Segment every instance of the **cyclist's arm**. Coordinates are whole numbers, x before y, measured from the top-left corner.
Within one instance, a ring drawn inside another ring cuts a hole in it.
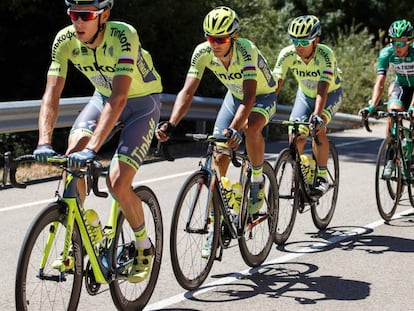
[[[235,129],[239,131],[240,129],[244,127],[254,105],[256,100],[257,81],[254,79],[248,79],[243,81],[243,100],[241,105],[239,105],[238,109],[230,125],[230,127]]]
[[[380,74],[382,75],[377,75],[376,80],[374,85],[372,94],[371,99],[371,105],[376,106],[377,106],[381,99],[384,89],[386,79],[386,75],[384,75]]]
[[[45,91],[42,97],[38,123],[39,133],[38,145],[47,144],[51,145],[52,139],[52,135],[56,121],[58,116],[59,106],[59,100],[63,90],[65,82],[65,78],[53,75],[47,75],[47,81]]]
[[[318,82],[317,93],[315,103],[314,115],[318,115],[322,118],[322,113],[325,106],[328,95],[329,85],[329,83],[325,81],[320,81]]]
[[[192,101],[192,99],[200,83],[200,81],[198,78],[187,76],[183,87],[177,95],[173,108],[169,121],[169,122],[173,124],[174,126],[178,124],[190,108]]]
[[[281,91],[283,84],[284,80],[280,78],[279,78],[277,82],[276,95],[279,95]]]
[[[112,94],[107,100],[103,110],[96,128],[92,136],[87,145],[87,148],[93,150],[97,152],[104,143],[106,139],[109,135],[114,127],[127,103],[128,95],[132,79],[132,78],[126,75],[118,75],[114,77],[112,87]]]

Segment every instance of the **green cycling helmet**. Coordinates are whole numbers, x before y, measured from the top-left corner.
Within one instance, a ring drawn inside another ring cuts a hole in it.
[[[95,6],[98,10],[100,9],[107,8],[111,9],[113,6],[114,0],[65,0],[66,5],[69,6],[75,5],[82,6]]]
[[[319,19],[313,15],[305,15],[297,17],[291,21],[288,27],[288,34],[291,39],[296,39],[311,40],[321,35],[321,27]]]
[[[410,22],[404,19],[402,20],[398,20],[393,22],[390,27],[388,31],[388,36],[392,38],[401,38],[405,37],[408,39],[412,39],[414,36],[414,32],[413,27]]]
[[[239,30],[240,26],[238,17],[234,10],[224,6],[219,6],[221,7],[217,7],[208,13],[205,18],[203,24],[203,28],[206,36],[216,36],[231,35]]]

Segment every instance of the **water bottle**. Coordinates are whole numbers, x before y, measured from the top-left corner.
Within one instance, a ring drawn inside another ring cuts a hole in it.
[[[92,242],[94,246],[100,242],[103,238],[102,230],[102,226],[98,215],[96,211],[92,209],[87,209],[89,210],[86,210],[84,215],[87,229],[92,239]]]
[[[240,209],[243,192],[243,188],[241,184],[238,182],[237,182],[232,185],[233,201],[232,207],[234,211],[238,213]]]
[[[305,154],[304,154],[300,156],[301,162],[301,170],[303,175],[304,181],[308,184],[312,184],[314,180],[315,169],[316,165],[315,161],[309,156]]]
[[[224,192],[223,194],[228,203],[230,204],[230,202],[232,194],[232,188],[230,179],[224,176],[221,177],[221,181],[223,188]]]

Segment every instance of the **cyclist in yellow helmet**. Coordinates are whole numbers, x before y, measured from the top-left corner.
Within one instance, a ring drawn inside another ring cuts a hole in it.
[[[148,278],[154,252],[154,246],[147,236],[141,201],[131,189],[132,181],[143,160],[160,117],[160,95],[162,88],[160,76],[154,68],[150,54],[142,48],[136,30],[130,25],[122,22],[108,21],[114,0],[64,0],[68,8],[67,12],[72,24],[59,31],[52,46],[51,64],[48,71],[46,87],[42,100],[39,118],[39,137],[37,149],[33,153],[38,161],[47,163],[48,158],[56,154],[52,146],[52,135],[59,108],[59,100],[65,83],[69,62],[73,63],[75,67],[86,76],[95,88],[95,92],[76,120],[71,130],[67,150],[69,165],[76,168],[84,166],[88,160],[93,159],[118,121],[124,124],[119,144],[111,162],[107,183],[110,192],[118,201],[135,234],[137,255],[128,278],[130,282],[139,282]],[[84,195],[85,189],[80,185],[79,190]]]
[[[321,27],[319,19],[312,15],[306,15],[293,18],[288,27],[288,36],[292,40],[292,44],[282,49],[278,56],[273,72],[278,80],[277,95],[281,92],[283,83],[289,69],[299,84],[293,108],[289,120],[307,121],[316,118],[317,122],[317,133],[320,145],[313,143],[313,148],[318,164],[315,188],[317,194],[321,195],[328,190],[328,183],[326,178],[329,149],[329,144],[326,132],[326,127],[341,105],[343,94],[341,84],[341,77],[334,52],[327,46],[320,43]],[[304,147],[309,131],[309,127],[301,126],[299,130],[303,136],[298,141],[297,146],[300,154],[304,154]]]
[[[240,132],[244,131],[247,149],[253,170],[248,211],[253,214],[260,210],[263,203],[264,193],[264,181],[262,176],[265,145],[262,130],[276,110],[276,84],[266,60],[253,42],[238,36],[240,26],[239,19],[235,11],[227,7],[221,6],[215,8],[206,15],[203,24],[206,41],[198,45],[194,50],[183,88],[178,94],[168,122],[160,123],[156,132],[157,138],[161,141],[168,140],[171,130],[178,124],[189,109],[194,95],[200,83],[206,68],[210,69],[228,90],[215,122],[213,135],[218,136],[226,135],[230,137],[226,144],[235,150],[243,140]],[[228,157],[222,157],[217,161],[221,176],[225,176],[229,162]]]

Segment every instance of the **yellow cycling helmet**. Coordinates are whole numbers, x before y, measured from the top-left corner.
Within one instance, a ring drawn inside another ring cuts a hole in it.
[[[239,30],[240,26],[239,25],[239,20],[237,15],[234,10],[224,6],[219,6],[221,7],[217,7],[208,13],[205,18],[203,24],[203,28],[206,36],[218,36],[231,35]]]
[[[300,16],[291,21],[288,28],[288,34],[291,39],[298,39],[311,40],[321,35],[321,27],[319,19],[313,15],[303,15],[305,16]]]

